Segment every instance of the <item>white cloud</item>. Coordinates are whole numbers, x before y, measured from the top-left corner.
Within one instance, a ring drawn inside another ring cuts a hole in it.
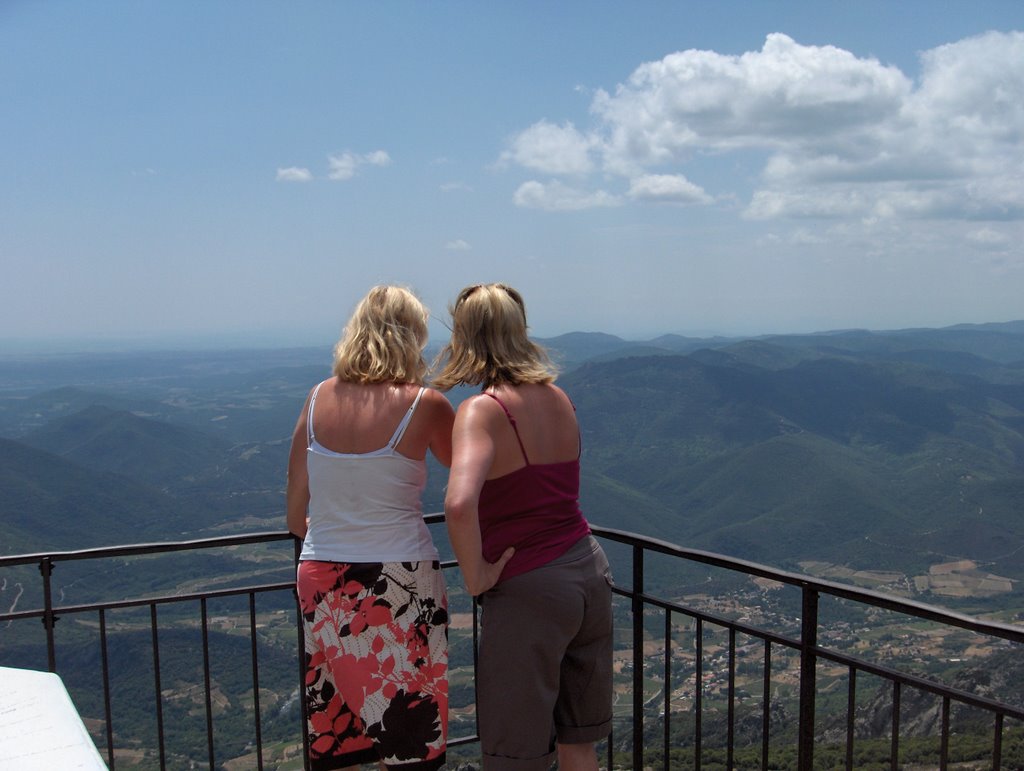
[[[849,219],[898,217],[971,220],[1024,220],[1024,32],[991,32],[922,52],[920,75],[916,81],[893,66],[836,47],[802,45],[780,32],[768,35],[761,50],[734,56],[699,50],[681,51],[641,65],[613,91],[597,90],[591,104],[592,127],[540,121],[516,136],[501,160],[555,177],[574,175],[575,199],[586,199],[584,187],[596,170],[606,175],[603,185],[631,180],[627,196],[638,202],[671,195],[670,179],[677,178],[694,187],[688,193],[707,195],[697,172],[681,173],[697,156],[743,152],[744,163],[763,154],[763,166],[752,191],[717,190],[715,198],[721,202],[737,194],[749,201],[745,214],[750,218],[825,217]],[[517,200],[562,200],[552,182],[519,190]],[[675,194],[687,197],[682,182]]]
[[[967,239],[976,247],[983,250],[999,251],[1004,249],[1010,244],[1010,238],[1004,233],[988,228],[983,228],[967,233]]]
[[[467,251],[471,249],[471,247],[469,243],[462,239],[456,239],[445,243],[445,249],[455,251]]]
[[[365,165],[382,166],[390,165],[392,161],[388,153],[382,150],[378,150],[364,155],[346,152],[328,157],[328,176],[330,180],[344,181],[352,178],[356,173],[358,168]]]
[[[783,147],[831,140],[840,135],[850,135],[889,116],[897,115],[912,83],[895,67],[886,67],[872,59],[857,59],[852,53],[830,46],[802,46],[780,32],[768,36],[762,50],[731,57],[710,51],[690,50],[672,54],[659,61],[642,64],[613,95],[599,90],[591,109],[606,124],[609,138],[605,164],[615,171],[683,158],[697,148],[730,149],[749,147]]]
[[[358,156],[347,152],[340,155],[333,155],[328,157],[328,167],[329,165],[328,177],[332,180],[347,180],[352,178],[358,165]]]
[[[515,205],[525,208],[534,208],[552,211],[561,211],[580,210],[601,207],[616,206],[621,204],[620,198],[604,191],[588,191],[570,187],[558,181],[553,181],[545,184],[537,181],[528,181],[520,186],[515,193],[513,198]]]
[[[297,182],[307,182],[313,180],[313,175],[307,168],[300,167],[277,168],[276,181]]]
[[[760,190],[755,192],[750,204],[743,215],[751,219],[771,219],[783,216],[821,218],[836,218],[853,216],[864,217],[872,213],[872,201],[868,197],[851,190],[834,190],[826,193],[803,191]]]
[[[645,175],[632,179],[628,194],[630,198],[648,201],[659,201],[686,204],[704,204],[711,203],[713,199],[702,189],[688,180],[682,175]]]
[[[570,122],[560,126],[542,120],[522,132],[513,139],[509,150],[502,154],[502,160],[515,162],[519,165],[532,170],[555,175],[584,174],[589,172],[595,167],[589,153],[594,146],[594,139],[583,136]]]
[[[377,150],[362,157],[364,161],[369,164],[379,166],[386,166],[391,164],[392,160],[387,152],[382,150]]]

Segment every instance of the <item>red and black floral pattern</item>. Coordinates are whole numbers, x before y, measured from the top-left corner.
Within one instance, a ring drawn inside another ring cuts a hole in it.
[[[435,769],[444,764],[447,730],[447,599],[439,563],[343,563],[304,561],[299,564],[297,586],[304,624],[306,656],[306,696],[312,769],[331,769],[378,760],[407,769]]]

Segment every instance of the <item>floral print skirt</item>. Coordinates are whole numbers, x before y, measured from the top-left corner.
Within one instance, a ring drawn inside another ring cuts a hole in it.
[[[306,700],[311,767],[316,771],[378,761],[410,771],[437,769],[445,763],[448,695],[447,598],[439,562],[350,563],[301,561],[297,573],[297,591],[303,618],[306,661]]]

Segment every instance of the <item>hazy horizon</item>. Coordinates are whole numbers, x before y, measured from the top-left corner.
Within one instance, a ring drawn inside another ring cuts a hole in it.
[[[99,354],[208,351],[309,349],[322,348],[331,350],[338,336],[326,337],[300,333],[250,334],[239,333],[206,335],[121,338],[48,338],[0,339],[0,357],[50,356]],[[1024,323],[1023,315],[1018,318],[993,321],[959,322],[939,327],[918,326],[878,328],[854,327],[781,331],[775,330],[749,333],[699,330],[655,332],[651,334],[628,336],[600,329],[570,329],[543,334],[531,329],[531,338],[549,340],[571,334],[592,334],[611,335],[629,343],[642,343],[673,335],[695,339],[742,339],[794,335],[823,335],[854,331],[880,333],[997,324]],[[439,350],[448,336],[432,335],[427,347],[428,353]]]

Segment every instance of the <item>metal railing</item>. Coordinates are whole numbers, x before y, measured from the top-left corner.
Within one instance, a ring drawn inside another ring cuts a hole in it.
[[[692,768],[702,768],[702,718],[705,671],[702,647],[705,627],[716,626],[728,635],[725,768],[735,768],[736,642],[738,633],[761,642],[763,650],[760,768],[768,768],[771,742],[770,723],[773,651],[780,648],[798,654],[798,714],[796,730],[797,769],[819,768],[815,761],[819,661],[830,661],[848,669],[844,768],[855,769],[855,710],[858,672],[880,678],[892,687],[889,764],[892,769],[900,768],[900,704],[904,688],[916,689],[941,699],[940,745],[934,765],[943,770],[949,766],[950,720],[951,704],[975,708],[990,716],[992,728],[991,768],[1024,769],[1024,744],[1013,758],[1003,758],[1003,738],[1007,721],[1024,722],[1024,706],[973,694],[918,675],[818,645],[820,598],[831,597],[978,634],[1024,646],[1024,627],[984,620],[894,596],[770,568],[763,565],[679,546],[628,532],[594,526],[594,533],[604,539],[630,547],[632,583],[630,587],[615,586],[613,591],[629,600],[632,616],[632,687],[631,746],[632,768],[645,768],[645,740],[652,710],[645,704],[644,675],[645,614],[650,610],[662,614],[664,627],[664,675],[661,748],[663,768],[670,768],[671,734],[672,621],[678,615],[694,622],[694,733],[692,739]],[[775,633],[722,615],[707,612],[645,592],[645,560],[652,553],[791,586],[800,592],[799,636]],[[607,767],[612,768],[613,754],[609,745]],[[1024,647],[1013,651],[1024,661]],[[1014,695],[1019,698],[1024,687],[1022,682]]]
[[[932,694],[941,704],[935,766],[945,769],[950,763],[951,715],[955,709],[973,708],[991,722],[991,741],[986,760],[994,768],[1024,768],[1024,739],[1014,744],[1022,754],[1010,756],[1003,749],[1009,731],[1024,732],[1024,705],[956,688],[928,676],[819,643],[821,599],[832,598],[854,604],[858,610],[888,611],[947,630],[963,630],[1005,643],[1013,655],[1024,657],[1024,627],[984,620],[889,595],[678,546],[628,532],[594,526],[594,534],[613,552],[613,566],[621,572],[623,558],[632,583],[613,585],[628,642],[628,711],[618,716],[605,748],[607,768],[682,767],[821,767],[815,756],[823,731],[819,669],[825,663],[846,670],[846,713],[838,732],[845,730],[845,753],[839,767],[856,768],[858,678],[875,678],[889,689],[888,763],[893,770],[901,766],[901,704],[909,691]],[[210,604],[226,598],[247,597],[252,700],[254,764],[263,769],[265,752],[261,708],[261,674],[257,598],[266,594],[288,599],[295,617],[297,691],[305,684],[303,640],[290,580],[75,604],[54,602],[53,570],[62,564],[101,559],[117,559],[263,544],[297,553],[293,537],[275,532],[177,542],[0,557],[0,571],[35,564],[41,575],[41,607],[0,613],[0,625],[39,618],[44,626],[47,669],[60,673],[58,618],[95,619],[101,653],[105,758],[115,768],[117,735],[111,707],[111,690],[110,617],[117,610],[149,611],[156,745],[160,768],[170,765],[165,743],[165,684],[161,678],[161,654],[172,652],[161,644],[161,609],[198,601],[203,665],[202,697],[209,767],[217,766],[214,735],[217,718],[211,681]],[[710,611],[647,590],[649,561],[666,558],[678,568],[700,566],[790,587],[799,592],[797,632],[753,624],[741,614]],[[743,763],[738,760],[740,636],[752,642],[743,647],[745,656],[760,667],[760,737],[751,756],[750,741],[745,739]],[[797,716],[773,734],[772,705],[780,690],[778,660],[788,655],[797,658],[791,669]],[[712,748],[705,740],[709,710],[716,716],[725,711],[725,737]],[[724,654],[712,659],[704,640],[717,634],[725,637]],[[685,684],[693,704],[673,711],[673,693]],[[725,682],[718,704],[710,708],[710,682]],[[473,602],[471,636],[475,669],[478,614]],[[475,733],[449,741],[452,749],[477,742]],[[307,741],[303,722],[295,721],[293,741]],[[795,759],[789,762],[772,755],[795,748]],[[428,515],[428,524],[443,522],[443,514]],[[679,723],[693,727],[681,735]]]

